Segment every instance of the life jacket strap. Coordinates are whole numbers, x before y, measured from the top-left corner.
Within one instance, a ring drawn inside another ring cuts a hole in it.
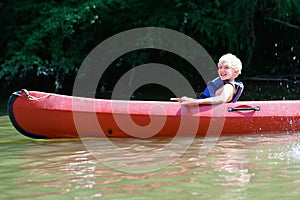
[[[227,82],[231,83],[236,89],[237,90],[232,99],[229,103],[233,103],[237,101],[240,97],[243,91],[244,87],[243,83],[241,82],[234,82],[232,83],[228,81],[224,81],[219,77],[218,77],[211,81],[210,81],[205,89],[198,97],[198,99],[203,99],[215,96],[215,92]]]
[[[231,103],[235,103],[240,97],[244,89],[244,86],[242,82],[234,82],[235,86],[237,90],[235,94],[230,102]]]

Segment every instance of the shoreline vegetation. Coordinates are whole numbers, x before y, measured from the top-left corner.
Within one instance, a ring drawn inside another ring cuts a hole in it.
[[[243,82],[245,86],[245,89],[242,95],[240,100],[246,101],[265,100],[300,100],[300,75],[292,75],[288,76],[268,76],[246,77],[238,79]],[[137,89],[132,95],[132,100],[168,100],[173,94],[171,91],[163,87],[156,85],[146,85]],[[72,86],[68,87],[67,89],[56,92],[52,89],[48,87],[46,83],[36,83],[33,85],[30,83],[26,83],[22,82],[24,83],[19,85],[15,84],[12,88],[3,88],[0,93],[1,99],[0,103],[7,100],[8,97],[14,92],[22,89],[42,91],[43,92],[55,93],[68,95],[72,95]],[[96,98],[111,99],[112,90],[105,91],[98,91]],[[196,92],[201,92],[201,88],[197,88],[199,89],[195,89]]]

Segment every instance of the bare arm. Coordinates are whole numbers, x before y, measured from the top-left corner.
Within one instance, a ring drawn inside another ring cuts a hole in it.
[[[175,100],[180,102],[181,104],[185,105],[189,105],[208,104],[217,104],[229,102],[232,98],[234,93],[234,89],[232,85],[230,84],[225,84],[222,91],[219,95],[212,97],[204,99],[195,99],[187,97],[177,98],[171,98],[171,100]]]

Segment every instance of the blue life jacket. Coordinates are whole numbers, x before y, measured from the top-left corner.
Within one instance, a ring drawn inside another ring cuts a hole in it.
[[[198,97],[198,99],[203,99],[216,96],[215,95],[215,92],[225,84],[228,83],[233,84],[236,90],[236,92],[233,97],[231,101],[228,103],[233,103],[237,101],[241,95],[243,91],[244,87],[243,83],[241,82],[231,82],[227,80],[224,81],[219,77],[215,79],[211,81],[210,81],[205,89]]]

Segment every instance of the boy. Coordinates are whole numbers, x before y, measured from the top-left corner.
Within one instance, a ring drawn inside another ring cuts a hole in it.
[[[184,105],[212,104],[216,104],[223,103],[233,102],[237,101],[243,90],[243,84],[240,82],[235,82],[235,78],[241,73],[242,68],[242,64],[240,60],[234,55],[229,53],[224,55],[219,59],[218,66],[218,71],[219,77],[208,84],[208,86],[198,99],[188,98],[190,97],[175,98],[171,98],[171,99],[179,102]]]

